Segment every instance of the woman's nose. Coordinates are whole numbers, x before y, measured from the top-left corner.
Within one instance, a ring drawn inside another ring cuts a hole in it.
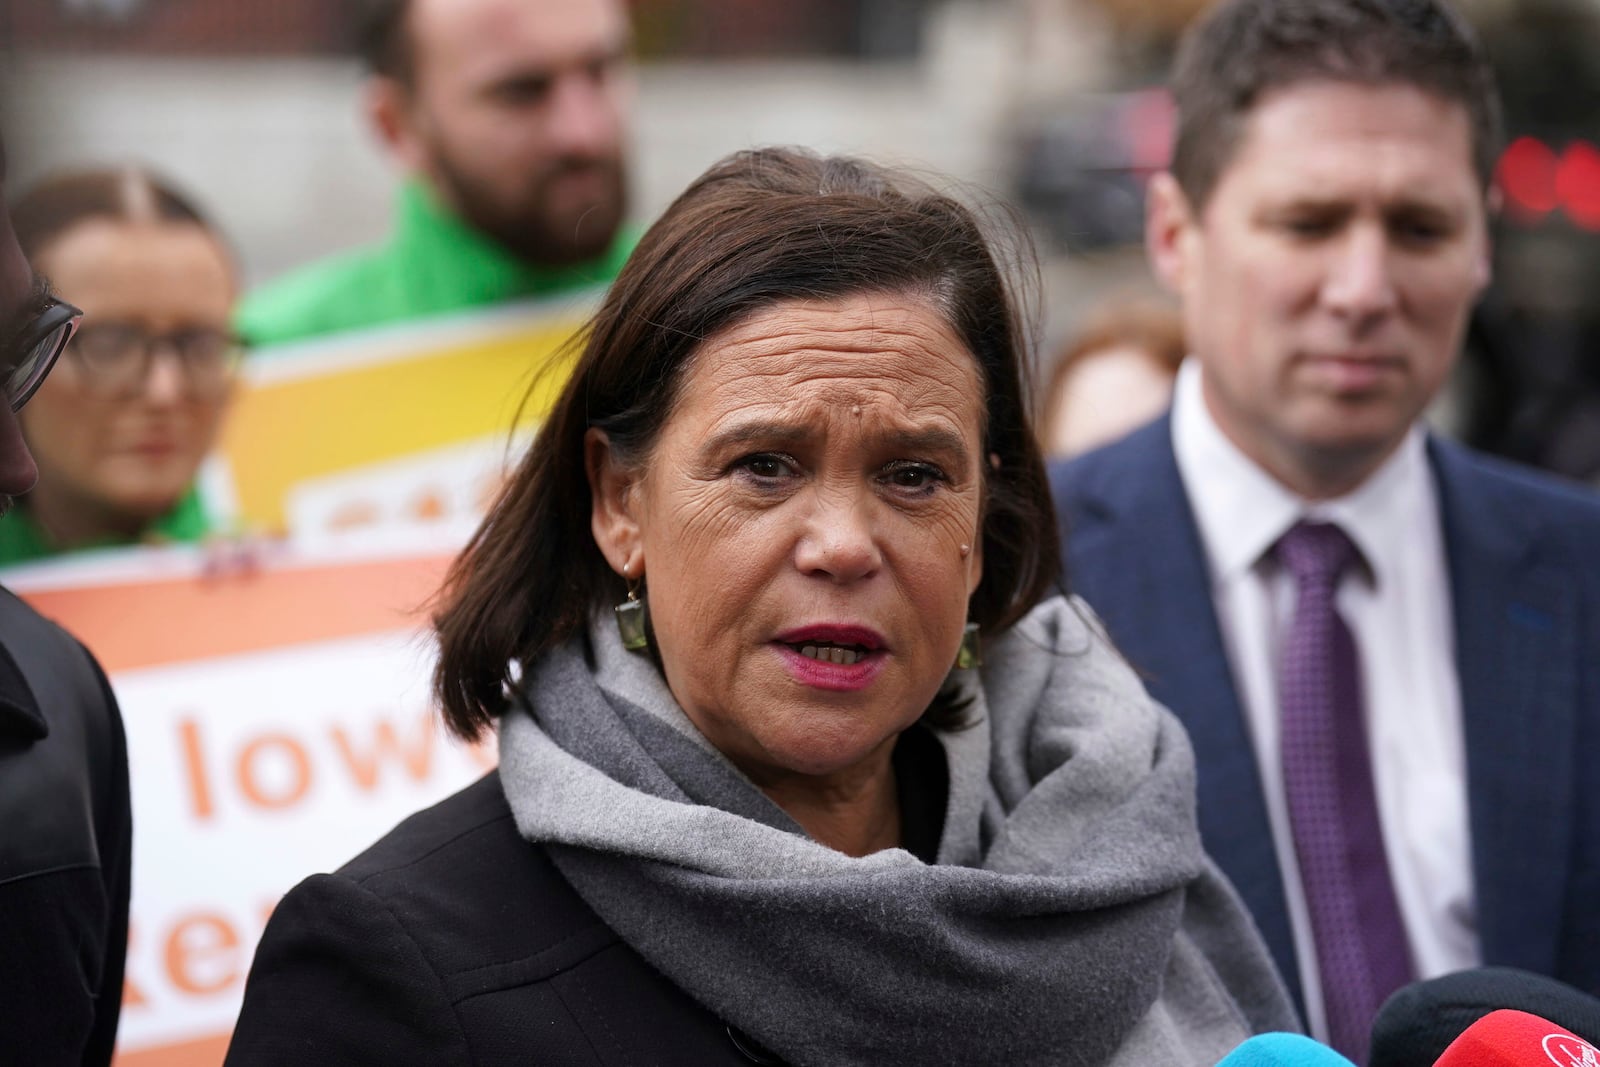
[[[824,577],[842,583],[858,581],[875,573],[882,566],[882,556],[872,526],[869,505],[864,501],[842,494],[819,494],[819,500],[797,549],[796,562],[802,573]]]

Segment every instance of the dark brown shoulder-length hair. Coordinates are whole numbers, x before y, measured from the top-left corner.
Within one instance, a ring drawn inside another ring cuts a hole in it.
[[[572,377],[521,463],[445,579],[434,620],[441,649],[434,682],[446,722],[457,735],[473,740],[505,709],[514,674],[583,629],[594,610],[624,599],[625,587],[593,542],[583,440],[590,426],[603,429],[618,460],[642,466],[673,410],[685,367],[704,340],[762,309],[799,298],[828,300],[866,293],[915,293],[940,310],[980,366],[986,410],[982,581],[969,600],[970,618],[991,635],[1014,623],[1056,586],[1062,567],[1046,473],[1028,418],[1026,331],[1007,260],[987,221],[955,199],[891,170],[853,159],[773,147],[726,157],[693,183],[646,233],[587,328]],[[1003,231],[1019,253],[1027,241],[1013,224]]]

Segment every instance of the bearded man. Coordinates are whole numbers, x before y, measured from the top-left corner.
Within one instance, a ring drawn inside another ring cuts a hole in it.
[[[636,236],[622,225],[626,203],[624,141],[633,85],[628,17],[620,0],[376,0],[368,10],[362,49],[371,74],[365,97],[366,113],[386,150],[405,174],[393,232],[384,243],[305,266],[247,298],[238,315],[239,331],[253,344],[279,343],[515,300],[550,295],[610,281],[627,257]]]

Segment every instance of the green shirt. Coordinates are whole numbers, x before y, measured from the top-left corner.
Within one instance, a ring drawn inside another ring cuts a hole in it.
[[[70,551],[141,544],[190,543],[201,541],[214,528],[195,489],[190,489],[171,511],[156,520],[138,537],[123,539],[111,538],[76,546],[68,551],[52,544],[42,529],[36,524],[27,508],[25,499],[0,519],[0,568],[66,554]]]
[[[238,307],[236,329],[252,345],[271,345],[520,299],[552,295],[612,281],[637,242],[637,232],[624,228],[604,255],[590,263],[564,267],[544,267],[522,263],[490,239],[447,212],[424,186],[414,180],[401,186],[395,230],[385,243],[312,263],[256,290]]]

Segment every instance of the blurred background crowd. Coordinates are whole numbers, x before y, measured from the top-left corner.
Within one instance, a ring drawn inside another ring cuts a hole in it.
[[[1204,0],[650,0],[632,5],[637,90],[626,131],[628,219],[646,225],[705,165],[750,144],[795,143],[931,168],[1020,207],[1037,236],[1044,261],[1040,380],[1088,394],[1080,409],[1129,408],[1129,424],[1160,406],[1171,361],[1157,320],[1164,314],[1140,252],[1143,179],[1164,164],[1172,113],[1161,86],[1177,34]],[[0,12],[0,31],[10,40],[12,85],[6,95],[16,191],[53,172],[95,164],[147,164],[196,201],[225,235],[243,292],[328,253],[379,240],[387,231],[401,176],[363,114],[356,6],[301,0],[235,6],[192,0],[11,0]],[[1585,480],[1600,481],[1600,310],[1586,297],[1600,277],[1600,71],[1588,59],[1600,45],[1600,5],[1588,0],[1477,0],[1463,5],[1490,49],[1507,103],[1509,142],[1498,172],[1503,207],[1497,223],[1495,284],[1476,313],[1457,380],[1435,408],[1435,423],[1476,446]],[[1136,358],[1084,359],[1084,334]],[[1056,361],[1070,352],[1077,370],[1054,373]],[[1041,409],[1068,411],[1072,402],[1050,397]]]

